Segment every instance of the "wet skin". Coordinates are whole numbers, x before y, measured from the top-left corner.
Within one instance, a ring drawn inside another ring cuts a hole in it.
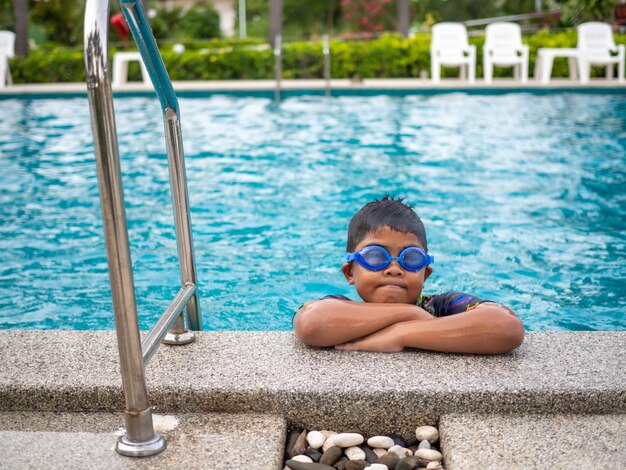
[[[298,339],[308,346],[334,346],[338,349],[389,352],[398,352],[407,347],[446,352],[482,354],[499,354],[507,352],[520,346],[524,339],[524,328],[522,323],[509,308],[495,303],[484,303],[469,311],[437,319],[416,304],[426,280],[432,272],[432,268],[427,267],[418,272],[405,271],[397,261],[393,261],[382,271],[371,271],[354,262],[344,264],[341,269],[349,283],[354,285],[364,302],[356,302],[334,299],[326,299],[306,303],[294,316],[294,330]],[[415,235],[396,231],[385,227],[368,235],[355,247],[357,251],[369,245],[377,245],[385,247],[393,257],[409,246],[421,246]]]
[[[365,302],[378,303],[402,303],[415,305],[422,291],[424,283],[432,272],[432,268],[428,266],[418,272],[405,271],[397,261],[393,261],[384,269],[380,271],[371,271],[356,262],[344,263],[342,270],[350,285],[354,285],[359,295]],[[397,257],[403,249],[413,246],[425,249],[414,234],[395,231],[388,227],[384,227],[379,230],[368,235],[358,244],[354,251],[356,252],[368,246],[377,245],[386,248],[392,257]]]

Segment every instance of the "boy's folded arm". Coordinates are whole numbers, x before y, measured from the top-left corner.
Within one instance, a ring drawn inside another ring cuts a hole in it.
[[[364,303],[333,299],[324,299],[305,304],[296,314],[294,318],[294,331],[299,340],[309,346],[323,347],[341,344],[366,336],[396,323],[417,320],[429,320],[435,318],[426,311],[414,305],[404,304],[392,304]]]
[[[338,347],[347,350],[361,350],[393,352],[408,347],[443,352],[484,354],[500,354],[508,352],[520,346],[524,339],[524,328],[522,322],[506,307],[491,303],[484,303],[475,309],[454,315],[435,319],[427,322],[419,321],[409,321],[395,324],[365,337],[347,343]]]

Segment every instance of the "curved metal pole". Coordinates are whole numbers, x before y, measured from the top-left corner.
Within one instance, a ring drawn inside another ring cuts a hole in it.
[[[120,4],[123,13],[140,53],[156,92],[157,96],[161,103],[162,109],[170,108],[179,113],[178,102],[171,81],[169,77],[148,22],[141,6],[137,0],[120,0]]]
[[[281,101],[281,88],[282,66],[282,36],[279,34],[277,34],[274,41],[274,47],[273,51],[275,59],[275,102],[278,103]]]
[[[116,450],[122,454],[132,456],[152,455],[165,449],[166,441],[154,431],[151,411],[149,407],[137,314],[123,193],[111,87],[108,70],[108,22],[109,0],[87,0],[85,15],[85,55],[88,91],[104,228],[121,370],[126,403],[125,416],[127,433],[117,441]]]
[[[145,337],[142,342],[142,352],[144,365],[146,365],[159,346],[159,342],[165,337],[172,324],[180,317],[180,313],[183,309],[195,291],[196,286],[192,284],[187,284],[180,289],[178,293],[167,308],[155,325]]]
[[[171,82],[148,22],[141,7],[136,0],[121,0],[122,11],[128,23],[163,109],[167,152],[173,203],[173,208],[182,286],[191,283],[197,286],[197,277],[191,227],[191,222],[182,136],[179,105]],[[182,312],[170,332],[163,341],[167,344],[186,344],[194,341],[194,334],[186,330]],[[198,331],[202,329],[199,299],[197,290],[186,305],[189,330]]]
[[[330,39],[328,34],[323,35],[323,46],[324,68],[325,90],[325,97],[331,97],[330,82],[331,76]]]

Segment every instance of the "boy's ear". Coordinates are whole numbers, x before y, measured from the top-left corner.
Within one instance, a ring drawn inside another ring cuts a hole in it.
[[[354,283],[352,265],[352,263],[344,263],[341,268],[344,275],[350,285],[353,285]]]
[[[424,280],[425,282],[432,273],[433,271],[433,268],[430,266],[425,267]]]

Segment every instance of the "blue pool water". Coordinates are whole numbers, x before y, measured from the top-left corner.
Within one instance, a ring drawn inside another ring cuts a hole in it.
[[[206,329],[289,330],[293,311],[303,302],[332,292],[357,297],[340,274],[350,216],[364,203],[388,193],[406,197],[425,221],[436,265],[425,291],[462,290],[512,306],[530,330],[618,330],[626,328],[626,94],[547,94],[512,93],[496,96],[455,93],[430,96],[290,97],[277,107],[264,97],[212,97],[180,99],[203,319]],[[0,102],[0,328],[107,329],[114,328],[88,108],[85,98],[64,99],[6,99]],[[141,328],[149,328],[179,288],[161,113],[156,98],[116,98],[117,119]]]

